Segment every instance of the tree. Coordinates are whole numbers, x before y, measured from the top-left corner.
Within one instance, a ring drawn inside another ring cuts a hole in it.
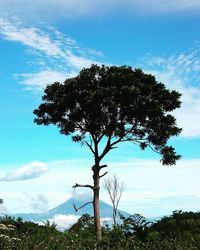
[[[0,198],[0,204],[3,204],[3,199]]]
[[[115,175],[114,175],[110,178],[108,178],[104,180],[104,187],[107,191],[111,200],[113,208],[113,220],[115,227],[117,223],[116,221],[117,211],[120,199],[121,199],[121,196],[124,189],[124,187],[123,183],[119,181],[118,177]]]
[[[139,146],[143,150],[148,147],[162,156],[161,160],[164,165],[173,165],[180,157],[172,146],[167,145],[168,139],[172,136],[177,136],[182,130],[176,126],[176,120],[170,112],[180,107],[180,93],[166,89],[165,85],[156,81],[155,77],[150,74],[146,74],[140,69],[133,69],[127,66],[103,66],[93,65],[89,68],[85,68],[75,77],[67,79],[62,83],[56,82],[47,86],[42,97],[43,103],[33,112],[36,116],[34,122],[39,125],[56,125],[59,129],[61,134],[72,136],[72,140],[88,147],[94,157],[94,165],[92,166],[93,178],[93,185],[83,185],[77,184],[73,187],[86,187],[91,189],[93,193],[94,222],[97,234],[97,238],[101,240],[101,231],[99,207],[99,200],[100,180],[106,173],[100,174],[101,170],[108,166],[101,163],[105,156],[120,143],[125,142],[130,142]]]
[[[128,217],[126,217],[121,214],[120,215],[121,220],[123,220],[123,224],[121,226],[122,231],[128,236],[129,235],[135,234],[137,237],[141,239],[145,237],[147,232],[146,231],[146,230],[152,223],[146,220],[146,218],[141,215],[136,213],[137,214],[131,215]]]

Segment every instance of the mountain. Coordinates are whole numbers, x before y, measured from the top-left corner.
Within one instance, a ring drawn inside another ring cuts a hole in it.
[[[74,203],[77,208],[78,208],[82,206],[85,202],[86,201],[79,201],[72,198],[65,202],[55,207],[44,213],[30,213],[28,214],[24,213],[12,214],[12,216],[16,217],[20,217],[24,220],[39,221],[44,221],[49,220],[53,218],[57,215],[69,215],[80,216],[86,213],[92,216],[93,216],[93,209],[92,204],[89,204],[76,212],[73,206]],[[112,206],[102,201],[100,201],[100,214],[101,218],[112,218],[112,213],[113,211]],[[121,214],[127,217],[131,214],[128,213],[120,210],[117,211],[121,213]]]

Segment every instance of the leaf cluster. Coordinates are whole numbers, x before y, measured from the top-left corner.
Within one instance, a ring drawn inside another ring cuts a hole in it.
[[[149,146],[155,151],[162,155],[162,160],[163,164],[170,165],[174,164],[180,157],[171,146],[167,146],[167,142],[170,137],[180,135],[181,129],[177,127],[175,117],[170,113],[181,106],[180,98],[181,94],[176,91],[167,89],[163,83],[157,81],[153,75],[144,73],[141,69],[133,69],[127,66],[115,67],[117,66],[104,66],[92,65],[91,67],[81,70],[78,76],[72,78],[66,79],[64,83],[56,82],[46,87],[43,98],[43,103],[33,112],[36,116],[34,121],[39,125],[56,125],[59,129],[61,134],[72,136],[73,141],[82,143],[86,142],[88,134],[95,142],[99,142],[104,137],[108,138],[108,147],[112,139],[116,139],[113,145],[124,141],[129,141],[140,146],[142,150]]]

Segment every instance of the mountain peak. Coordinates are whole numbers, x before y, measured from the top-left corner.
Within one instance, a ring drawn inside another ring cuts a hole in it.
[[[70,199],[44,213],[35,213],[25,214],[27,213],[12,214],[12,216],[16,217],[20,217],[24,220],[29,221],[42,222],[48,220],[52,222],[54,221],[57,224],[60,224],[56,220],[57,217],[61,218],[61,217],[65,219],[65,223],[67,224],[67,218],[70,218],[70,216],[77,219],[84,214],[88,214],[93,217],[93,206],[91,203],[85,206],[76,212],[74,208],[74,205],[78,208],[82,206],[86,201],[70,198]],[[109,218],[111,219],[112,218],[113,210],[112,206],[100,200],[100,215],[102,220]],[[127,218],[130,214],[120,210],[117,210]],[[76,222],[74,220],[72,224]],[[59,225],[58,226],[59,229]]]

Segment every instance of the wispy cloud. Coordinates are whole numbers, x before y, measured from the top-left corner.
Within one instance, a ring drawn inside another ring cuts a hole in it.
[[[2,11],[7,12],[12,14],[16,14],[30,18],[30,13],[32,14],[31,16],[37,16],[41,19],[50,16],[56,18],[62,17],[63,18],[75,18],[89,16],[105,16],[106,14],[124,12],[136,15],[140,14],[155,13],[166,13],[181,11],[188,12],[194,10],[200,9],[200,4],[198,0],[170,0],[166,1],[160,0],[129,0],[125,1],[121,0],[112,0],[108,1],[104,0],[95,0],[97,1],[89,0],[59,0],[55,1],[43,0],[44,1],[37,0],[30,2],[29,1],[28,5],[26,0],[11,0],[9,1],[5,0],[1,0],[1,7]],[[23,7],[26,6],[26,8]],[[56,14],[59,13],[59,15]]]
[[[0,178],[0,181],[10,182],[15,181],[21,181],[33,179],[40,177],[40,176],[48,171],[48,167],[44,163],[40,162],[32,162],[22,167],[7,173],[5,176]]]
[[[15,78],[25,85],[25,88],[26,90],[39,91],[43,90],[46,86],[48,84],[50,84],[57,81],[62,82],[67,78],[70,77],[75,76],[76,73],[74,72],[66,72],[56,71],[48,69],[44,69],[36,73],[31,73],[15,74]]]
[[[17,21],[9,21],[6,19],[0,18],[0,35],[2,38],[10,41],[19,43],[29,50],[28,52],[33,58],[29,59],[36,63],[36,72],[34,72],[19,74],[18,75],[16,71],[15,77],[29,89],[34,90],[40,90],[44,88],[48,83],[52,83],[55,81],[62,81],[69,77],[74,76],[81,68],[85,67],[89,67],[92,63],[100,64],[98,58],[102,56],[102,53],[93,49],[87,48],[83,48],[78,45],[75,40],[62,34],[58,31],[52,28],[44,30],[33,27],[25,27],[21,22]]]
[[[5,40],[6,39],[12,41],[19,42],[25,45],[42,52],[49,56],[59,57],[63,57],[65,55],[56,43],[52,42],[49,36],[38,29],[32,27],[30,28],[23,28],[20,22],[14,23],[8,21],[3,19],[4,18],[0,18],[0,32],[3,36]]]
[[[143,65],[143,68],[147,71],[155,75],[157,79],[167,85],[171,89],[175,89],[179,91],[182,95],[181,100],[182,100],[182,104],[181,108],[175,111],[176,118],[179,126],[183,128],[182,136],[187,137],[196,137],[200,136],[199,123],[200,125],[200,116],[198,115],[200,112],[200,61],[199,57],[200,53],[199,49],[195,49],[187,53],[176,54],[171,56],[167,56],[163,57],[159,56],[151,56],[147,59]]]

